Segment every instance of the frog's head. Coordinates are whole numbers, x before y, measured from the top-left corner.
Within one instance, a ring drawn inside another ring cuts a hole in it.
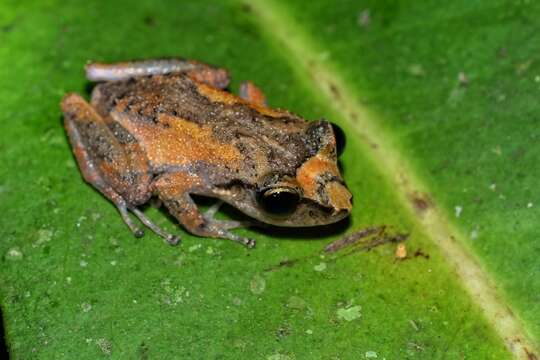
[[[249,215],[263,222],[279,226],[299,227],[323,225],[336,222],[348,216],[352,207],[352,196],[344,183],[338,168],[337,159],[336,137],[335,132],[331,124],[325,121],[311,122],[305,134],[309,157],[296,169],[296,174],[271,174],[258,184],[257,188],[251,190],[248,197],[245,190],[236,192],[225,200]]]

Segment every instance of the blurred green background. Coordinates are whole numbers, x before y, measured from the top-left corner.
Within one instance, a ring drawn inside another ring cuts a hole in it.
[[[5,1],[0,2],[0,110],[0,300],[8,348],[13,359],[99,358],[178,359],[473,359],[536,358],[540,333],[540,195],[540,113],[537,100],[540,93],[539,1],[455,1],[444,5],[437,1],[94,1]],[[257,248],[250,251],[230,242],[191,236],[163,212],[150,207],[144,211],[160,225],[183,236],[183,244],[171,248],[150,232],[142,239],[133,238],[111,204],[81,180],[63,130],[59,101],[67,91],[90,95],[82,68],[87,61],[118,61],[176,56],[192,58],[229,69],[233,79],[230,91],[237,92],[239,82],[251,79],[266,92],[271,106],[286,108],[308,119],[328,118],[342,126],[347,135],[347,147],[342,159],[345,179],[356,200],[350,221],[332,229],[309,231],[238,230],[258,240]],[[395,259],[395,243],[345,256],[321,254],[323,247],[346,234],[373,225],[385,225],[394,232],[408,233],[408,259],[401,261]],[[444,241],[450,241],[477,264],[496,294],[495,302],[513,316],[516,327],[502,328],[481,298],[469,295],[469,280],[455,267],[461,261],[446,254]],[[455,238],[439,239],[422,219],[423,212],[432,212],[457,232]],[[402,175],[426,186],[416,194],[403,194],[395,179]],[[406,161],[405,174],[395,174],[392,159],[377,152],[396,154]],[[343,104],[366,110],[358,122]],[[337,84],[335,91],[325,92],[320,79]]]

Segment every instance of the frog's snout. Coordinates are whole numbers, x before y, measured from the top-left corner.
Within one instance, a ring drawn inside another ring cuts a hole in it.
[[[334,214],[345,212],[347,214],[351,213],[352,207],[352,195],[348,189],[341,183],[336,181],[333,181],[326,184],[325,191],[327,195],[329,204],[331,205],[334,211]]]

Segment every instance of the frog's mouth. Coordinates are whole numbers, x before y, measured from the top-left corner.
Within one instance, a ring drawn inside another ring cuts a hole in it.
[[[341,209],[337,210],[331,207],[323,205],[307,198],[301,198],[293,212],[286,214],[276,214],[270,213],[263,208],[258,200],[258,192],[253,189],[249,189],[234,186],[228,188],[218,189],[213,195],[247,215],[261,222],[277,226],[288,227],[307,227],[331,224],[339,221],[347,217],[351,212],[347,209]]]

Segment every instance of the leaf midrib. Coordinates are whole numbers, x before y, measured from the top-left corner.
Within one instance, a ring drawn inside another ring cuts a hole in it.
[[[458,276],[459,280],[511,353],[518,359],[534,359],[539,352],[533,338],[529,335],[523,322],[515,313],[502,292],[495,284],[491,276],[483,267],[480,260],[466,243],[464,235],[450,219],[447,214],[430,195],[430,206],[419,215],[410,199],[415,194],[432,194],[415,170],[410,160],[403,157],[390,132],[380,126],[378,114],[359,103],[352,85],[335,69],[331,61],[321,59],[320,54],[324,52],[315,43],[294,21],[276,0],[249,0],[248,5],[254,16],[254,21],[271,40],[279,43],[281,49],[286,49],[287,53],[284,57],[293,64],[292,68],[298,72],[299,77],[309,82],[309,88],[318,90],[324,96],[323,101],[327,102],[362,140],[363,150],[393,189],[401,204],[430,240],[438,246],[449,265]]]

